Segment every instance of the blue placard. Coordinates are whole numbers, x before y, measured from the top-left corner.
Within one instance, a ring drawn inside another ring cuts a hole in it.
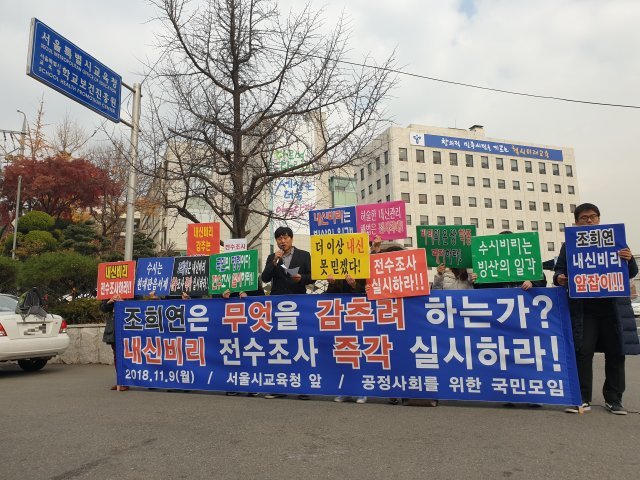
[[[27,60],[27,74],[54,89],[111,120],[117,123],[120,119],[121,86],[122,82],[121,76],[116,73],[68,40],[37,19],[32,17],[28,62]]]
[[[135,296],[143,296],[151,294],[153,292],[158,296],[168,296],[170,292],[170,287],[173,269],[174,257],[142,258],[137,260],[136,267],[135,292]]]
[[[412,143],[423,146],[455,150],[469,151],[489,154],[545,160],[563,161],[563,154],[562,150],[540,147],[536,147],[474,139],[424,134],[414,134],[412,137]]]
[[[353,233],[358,233],[356,218],[356,206],[349,206],[347,207],[340,207],[328,209],[313,210],[309,211],[309,217],[310,235],[342,234]]]
[[[605,225],[566,227],[565,232],[565,238],[569,293],[570,298],[615,297],[629,297],[631,293],[628,266],[628,262],[621,259],[618,252],[623,248],[627,247],[624,224],[611,224]]]
[[[443,291],[428,296],[370,301],[365,297],[348,295],[303,295],[190,300],[126,301],[116,303],[118,385],[203,390],[325,395],[340,395],[518,402],[576,405],[581,403],[566,292],[561,288],[536,288],[528,290],[502,288],[481,290]]]

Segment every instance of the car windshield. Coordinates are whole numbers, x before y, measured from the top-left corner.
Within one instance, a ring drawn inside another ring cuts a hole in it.
[[[14,313],[18,301],[16,297],[4,295],[0,295],[0,312],[10,312]]]

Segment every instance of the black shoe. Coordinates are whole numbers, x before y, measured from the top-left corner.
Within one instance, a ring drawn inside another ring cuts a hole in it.
[[[298,395],[298,399],[301,400],[310,400],[311,397],[308,395]]]
[[[583,402],[582,406],[569,407],[564,410],[567,413],[580,413],[581,408],[583,412],[587,412],[591,411],[591,407],[589,403],[587,402]]]
[[[389,398],[388,403],[391,405],[398,405],[399,403],[399,399],[397,398]]]
[[[225,395],[228,396],[237,396],[238,394],[238,392],[225,392]]]
[[[250,392],[246,394],[248,395],[246,396],[251,397],[255,397],[259,394],[255,392]]]
[[[266,399],[270,399],[283,398],[287,396],[284,394],[277,394],[272,393],[268,394],[265,394],[264,397]]]
[[[627,415],[627,411],[620,402],[613,402],[609,403],[605,403],[606,408],[613,414],[618,415]]]

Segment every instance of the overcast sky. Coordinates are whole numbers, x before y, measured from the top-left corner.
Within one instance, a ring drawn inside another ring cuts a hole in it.
[[[640,1],[632,0],[312,0],[313,7],[325,7],[328,24],[342,9],[350,19],[354,39],[351,54],[353,61],[368,53],[382,60],[396,48],[398,63],[408,72],[454,81],[528,93],[615,104],[640,105],[640,57],[635,50],[640,44]],[[637,214],[640,197],[640,168],[634,142],[640,140],[640,109],[606,107],[505,95],[404,76],[388,107],[396,124],[405,126],[411,123],[462,128],[481,123],[488,137],[575,148],[580,199],[600,205],[603,223],[626,223],[627,241],[635,253],[640,253],[640,222]],[[158,12],[144,0],[22,0],[18,2],[4,0],[0,17],[0,100],[0,129],[20,130],[23,118],[16,110],[23,110],[31,122],[41,98],[45,100],[46,120],[50,125],[60,122],[67,114],[91,132],[101,123],[103,118],[25,75],[30,19],[36,17],[123,76],[124,83],[141,82],[144,58],[156,58],[153,33],[160,25],[150,21]],[[287,6],[300,3],[289,0]]]

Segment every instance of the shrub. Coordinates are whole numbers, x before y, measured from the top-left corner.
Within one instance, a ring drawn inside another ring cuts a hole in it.
[[[0,292],[7,293],[15,293],[17,290],[17,279],[19,272],[20,262],[11,259],[6,257],[0,257]]]
[[[48,231],[52,229],[55,223],[55,219],[50,215],[41,211],[30,211],[18,219],[18,232],[27,233],[33,230],[37,230]]]
[[[66,320],[68,324],[76,324],[105,323],[107,314],[99,310],[101,301],[91,298],[84,298],[74,300],[70,302],[62,303],[47,307],[47,311],[60,315]]]

